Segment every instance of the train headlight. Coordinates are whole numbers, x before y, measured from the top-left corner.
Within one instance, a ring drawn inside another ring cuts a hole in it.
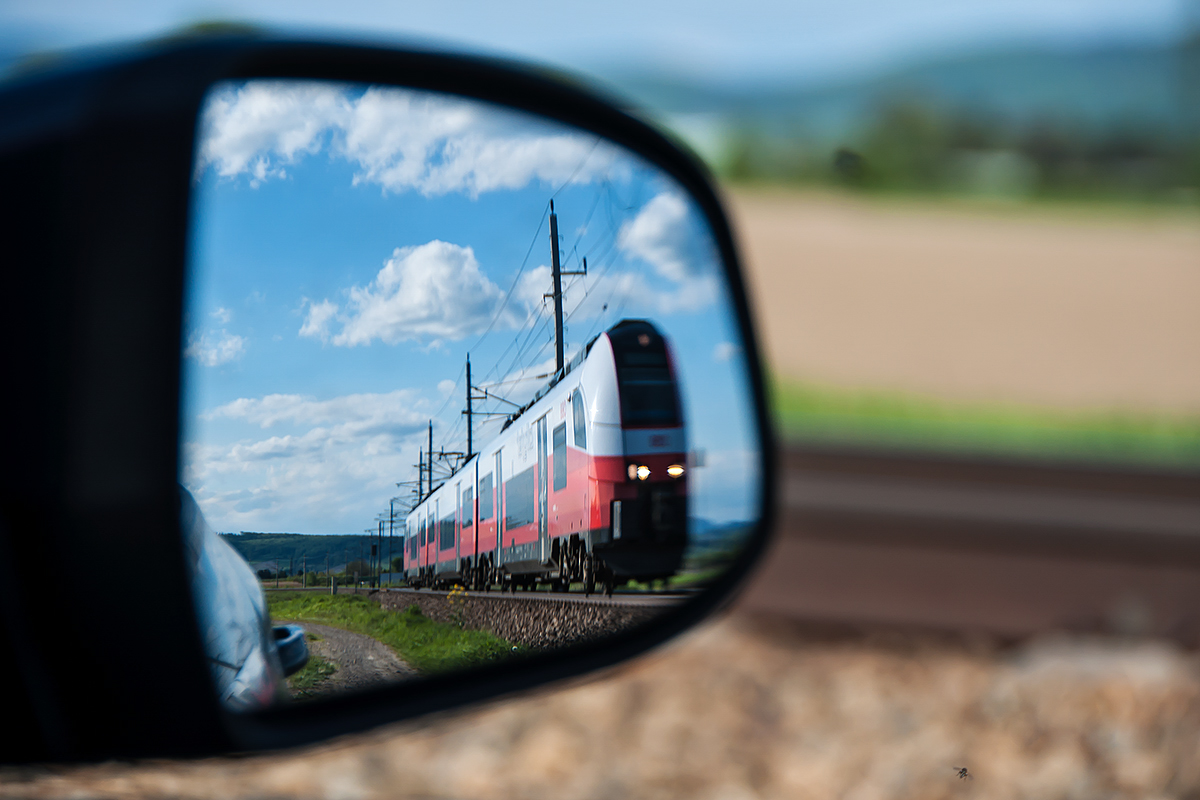
[[[667,472],[670,477],[674,478],[678,478],[684,474],[685,468],[681,465],[677,464],[673,464],[667,467]]]
[[[651,471],[649,467],[643,465],[637,467],[636,473],[639,480],[645,480],[649,478]]]

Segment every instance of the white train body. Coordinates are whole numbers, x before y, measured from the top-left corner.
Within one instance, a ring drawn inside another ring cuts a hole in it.
[[[678,570],[687,541],[686,436],[674,364],[668,343],[648,321],[624,320],[592,340],[562,376],[506,425],[499,435],[428,496],[407,516],[405,566],[409,582],[418,585],[461,583],[476,587],[529,585],[550,579],[564,588],[579,580],[590,590],[597,583],[665,578]]]

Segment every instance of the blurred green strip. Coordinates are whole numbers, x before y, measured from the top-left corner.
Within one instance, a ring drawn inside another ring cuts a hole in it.
[[[1116,412],[1070,412],[1006,404],[956,404],[900,392],[843,389],[786,379],[776,379],[771,387],[774,410],[780,432],[786,441],[826,444],[844,444],[961,453],[972,453],[1190,468],[1200,467],[1200,415],[1163,415]]]

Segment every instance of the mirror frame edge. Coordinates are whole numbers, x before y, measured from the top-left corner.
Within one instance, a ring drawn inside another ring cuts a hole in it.
[[[708,171],[696,156],[587,86],[545,69],[498,59],[436,51],[238,35],[160,43],[108,67],[107,92],[89,106],[93,116],[141,118],[190,112],[193,132],[186,144],[194,159],[196,127],[200,106],[209,88],[218,81],[270,77],[371,83],[442,92],[513,108],[596,133],[629,150],[673,177],[700,208],[718,246],[740,334],[760,449],[760,516],[736,561],[698,596],[632,630],[566,649],[473,671],[468,686],[454,673],[314,703],[243,715],[226,712],[207,691],[224,730],[219,736],[208,726],[201,734],[162,748],[162,738],[147,730],[136,756],[164,755],[194,757],[237,751],[265,751],[302,745],[527,691],[608,668],[668,641],[729,603],[766,548],[774,522],[777,487],[777,451],[758,342],[732,230]],[[191,232],[191,162],[183,183],[185,206],[165,213],[183,213],[183,235],[176,244],[178,283],[184,285]],[[177,466],[171,481],[179,480],[181,348],[177,347],[173,390],[177,398],[174,437]],[[86,760],[130,753],[111,752],[94,742],[78,756]],[[183,289],[179,289],[173,341],[182,342]],[[191,607],[190,593],[166,604]],[[170,98],[161,94],[171,86],[178,92]]]

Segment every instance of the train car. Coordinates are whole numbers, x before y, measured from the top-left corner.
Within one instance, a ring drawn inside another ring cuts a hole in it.
[[[563,592],[580,582],[588,593],[634,579],[644,581],[668,577],[678,571],[687,542],[688,510],[686,436],[676,371],[668,342],[650,322],[625,319],[597,337],[532,402],[510,417],[501,433],[417,505],[406,520],[406,572],[411,585],[444,586],[456,583],[483,590],[494,586],[515,590],[550,581]]]

